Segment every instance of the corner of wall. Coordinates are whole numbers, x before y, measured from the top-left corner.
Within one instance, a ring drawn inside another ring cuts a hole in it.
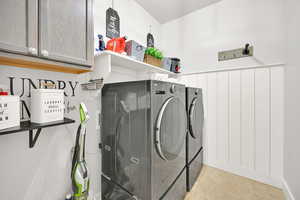
[[[286,198],[286,200],[296,200],[292,192],[291,191],[289,186],[285,179],[283,177],[282,182],[282,188]]]

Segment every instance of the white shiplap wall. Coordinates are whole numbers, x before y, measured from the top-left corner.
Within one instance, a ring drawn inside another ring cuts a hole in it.
[[[204,133],[205,163],[212,166],[240,175],[245,176],[266,183],[281,187],[281,182],[283,167],[283,158],[284,102],[284,66],[268,66],[259,68],[247,69],[238,69],[229,71],[211,72],[182,76],[182,82],[189,86],[203,88],[205,112],[205,118]]]

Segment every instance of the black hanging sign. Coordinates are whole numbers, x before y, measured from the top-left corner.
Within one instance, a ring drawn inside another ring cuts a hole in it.
[[[112,8],[108,8],[106,12],[106,36],[109,38],[116,38],[120,37],[120,18],[117,11]]]
[[[147,36],[147,47],[154,47],[154,38],[152,34],[150,33],[148,33]]]

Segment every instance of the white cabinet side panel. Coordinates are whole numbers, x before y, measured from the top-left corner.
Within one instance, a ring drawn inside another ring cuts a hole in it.
[[[216,123],[217,127],[217,158],[218,162],[224,163],[228,162],[229,158],[229,104],[229,89],[228,85],[229,83],[228,72],[220,72],[222,73],[217,73],[217,119]]]
[[[255,154],[254,147],[255,143],[254,138],[255,140],[254,133],[254,129],[255,125],[254,118],[255,109],[254,104],[255,96],[254,91],[254,70],[246,70],[241,72],[241,89],[242,87],[241,94],[241,158],[241,162],[242,166],[249,169],[254,170],[254,162]]]
[[[278,67],[271,69],[271,92],[270,96],[271,100],[271,137],[271,146],[270,151],[271,149],[270,173],[272,177],[276,177],[276,175],[283,175],[283,145],[282,140],[283,142],[284,124],[284,72],[283,68]]]
[[[229,72],[229,124],[229,134],[230,140],[229,138],[230,152],[229,157],[230,163],[234,164],[235,165],[240,165],[241,159],[241,120],[241,86],[240,82],[241,80],[241,76],[240,78],[241,72],[239,71],[232,71],[234,72]]]
[[[269,69],[256,69],[255,72],[255,144],[256,148],[255,163],[255,169],[258,173],[263,174],[269,174],[270,164],[270,84]]]
[[[216,154],[217,156],[216,149],[217,141],[216,134],[216,130],[217,132],[216,125],[217,114],[216,103],[217,105],[216,98],[216,75],[217,74],[213,73],[207,75],[207,112],[208,110],[207,117],[207,148],[208,158],[207,160],[208,164],[215,164],[216,162]]]

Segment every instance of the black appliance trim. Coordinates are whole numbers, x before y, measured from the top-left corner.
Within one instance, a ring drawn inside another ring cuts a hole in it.
[[[135,197],[135,195],[134,195],[125,188],[113,180],[112,179],[108,179],[108,178],[102,175],[101,176],[101,177],[112,183],[117,186],[128,194],[133,197]]]
[[[203,149],[203,147],[201,147],[192,159],[188,164],[189,165],[196,159]]]
[[[164,198],[173,187],[176,183],[177,181],[186,169],[186,165],[180,172],[179,174],[171,184],[166,191],[159,199],[159,200],[163,200]]]
[[[189,177],[189,171],[190,167],[189,167],[192,163],[199,155],[201,152],[202,150],[203,152],[203,147],[201,147],[190,162],[186,162],[188,163],[186,167],[187,168],[186,175],[187,175],[186,182],[187,192],[190,192],[191,189],[189,183],[190,182]]]

